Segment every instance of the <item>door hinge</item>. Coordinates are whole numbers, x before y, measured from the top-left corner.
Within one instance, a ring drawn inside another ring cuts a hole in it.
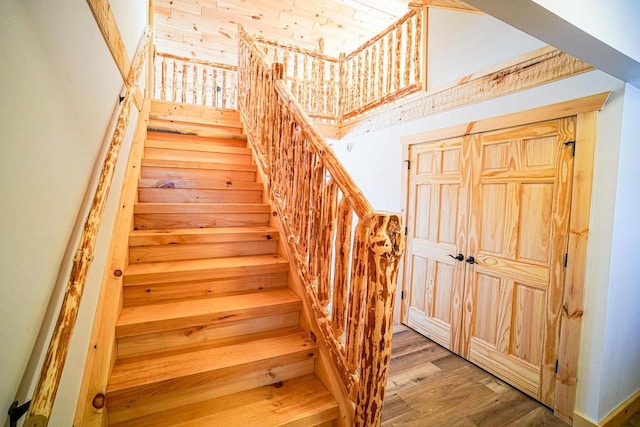
[[[404,300],[405,298],[405,292],[403,289],[401,292],[401,300]]]
[[[564,268],[567,268],[568,262],[568,253],[565,253],[564,256]]]
[[[555,372],[557,375],[559,367],[559,363],[558,358],[555,363]]]
[[[408,233],[408,227],[405,227],[404,230],[404,235],[406,236]]]
[[[407,165],[407,169],[410,170],[411,161],[409,160],[404,160],[404,161]]]
[[[572,156],[575,157],[576,143],[576,141],[568,141],[564,143],[565,146],[572,145]]]

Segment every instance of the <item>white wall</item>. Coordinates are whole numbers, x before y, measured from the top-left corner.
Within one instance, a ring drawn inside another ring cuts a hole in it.
[[[637,192],[640,181],[640,169],[638,165],[640,154],[640,89],[627,84],[624,97],[624,105],[615,201],[615,207],[611,253],[608,295],[606,302],[606,318],[604,329],[600,398],[598,410],[598,419],[602,419],[634,393],[640,389],[640,302],[640,264],[636,259],[640,245],[640,223],[638,218],[640,211],[640,199]]]
[[[430,8],[429,13],[428,55],[429,59],[428,78],[428,88],[432,89],[455,81],[465,76],[546,46],[546,44],[488,15],[480,14],[462,13],[444,9]],[[486,48],[491,45],[491,49]]]
[[[71,261],[95,186],[95,177],[101,167],[105,147],[111,136],[118,95],[122,90],[122,80],[86,2],[68,0],[53,2],[27,1],[0,1],[0,124],[0,181],[0,202],[3,209],[3,219],[1,227],[0,266],[3,295],[0,301],[0,340],[5,344],[0,355],[0,422],[5,423],[8,406],[16,398],[22,403],[30,397],[69,273]],[[114,184],[117,194],[109,199],[87,285],[86,295],[70,351],[70,362],[65,370],[51,425],[71,425],[92,322],[116,206],[124,161],[120,161]],[[127,22],[129,35],[137,32],[136,45],[147,15],[136,13]],[[116,16],[126,16],[127,5],[121,1]],[[130,131],[123,147],[125,161],[131,139]],[[130,36],[125,41],[128,50],[135,49]],[[137,114],[134,110],[131,127],[135,125]]]
[[[633,246],[638,247],[638,227],[633,221],[633,217],[638,211],[638,202],[626,200],[633,197],[632,189],[637,187],[639,173],[634,168],[634,154],[638,153],[637,94],[625,89],[624,82],[599,71],[593,71],[492,100],[423,118],[386,129],[334,142],[333,149],[376,209],[402,211],[401,200],[402,149],[399,137],[574,99],[606,91],[614,91],[603,110],[599,115],[592,195],[591,218],[585,287],[585,305],[576,409],[587,418],[597,422],[640,387],[638,364],[640,357],[637,327],[639,323],[637,304],[640,280],[637,266],[630,266]],[[465,30],[451,25],[442,25],[443,30],[453,33]],[[474,46],[474,55],[480,55],[492,46]],[[623,104],[625,114],[623,128]],[[433,30],[433,18],[430,23]]]

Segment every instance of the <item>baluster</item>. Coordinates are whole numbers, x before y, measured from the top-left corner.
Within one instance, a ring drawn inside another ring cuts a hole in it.
[[[355,101],[354,110],[359,110],[362,106],[362,94],[363,94],[361,82],[359,80],[363,72],[363,60],[362,53],[357,55],[356,72],[356,86]]]
[[[376,86],[377,78],[376,73],[377,69],[376,65],[379,60],[378,55],[377,42],[371,46],[370,78],[369,85],[369,94],[368,103],[376,100],[378,96],[376,93]]]
[[[197,78],[199,73],[198,70],[199,69],[198,65],[194,64],[193,63],[192,68],[193,84],[192,91],[192,95],[193,99],[192,103],[195,105],[198,105],[197,96],[198,91],[197,88]]]
[[[300,220],[300,236],[299,241],[301,253],[305,262],[307,262],[309,235],[310,202],[311,194],[312,172],[312,167],[314,159],[313,153],[309,150],[310,142],[306,141],[302,156],[303,162],[299,167],[302,169],[301,180],[301,203],[299,207],[301,219]]]
[[[292,94],[299,102],[300,101],[299,88],[299,79],[298,70],[299,66],[298,59],[299,54],[295,53],[293,55],[294,62],[293,66],[293,70]]]
[[[222,84],[221,88],[222,88],[221,94],[222,102],[222,108],[228,108],[227,87],[227,70],[223,70],[222,75]]]
[[[421,44],[422,38],[422,19],[423,11],[419,10],[415,17],[415,39],[414,48],[412,56],[414,59],[414,68],[415,82],[421,82],[421,62],[422,48]],[[425,89],[425,85],[423,85],[423,90]]]
[[[320,257],[319,248],[320,235],[323,224],[321,224],[322,217],[325,176],[325,170],[322,164],[322,160],[318,158],[313,173],[312,194],[311,201],[313,205],[310,224],[309,259],[310,275],[317,290]]]
[[[308,56],[303,54],[303,90],[302,88],[303,93],[300,101],[304,108],[307,112],[309,108],[310,92],[310,86],[309,82],[310,80],[310,76],[308,68]]]
[[[177,81],[178,71],[177,73],[178,64],[176,60],[173,60],[173,64],[172,83],[172,93],[170,101],[175,102],[177,101],[178,84]]]
[[[347,357],[347,366],[351,372],[355,372],[359,368],[362,342],[362,333],[364,321],[365,298],[368,262],[368,251],[367,244],[368,238],[370,217],[368,216],[358,221],[354,238],[353,249],[351,260],[352,264],[351,268],[350,289],[348,300],[348,311],[345,350]]]
[[[385,38],[381,38],[379,41],[380,46],[379,47],[378,69],[377,90],[376,89],[377,94],[377,98],[381,98],[385,95],[384,88],[384,71],[385,57],[384,59],[385,51],[385,46],[384,44]]]
[[[320,254],[320,266],[318,285],[318,300],[324,311],[329,301],[330,284],[331,276],[330,271],[333,249],[332,243],[336,224],[337,196],[338,186],[332,178],[329,183],[325,186],[324,201],[324,207],[322,215],[321,225]]]
[[[167,59],[163,57],[162,60],[162,65],[161,86],[161,99],[166,102],[166,90],[168,82],[167,79]]]
[[[218,73],[217,69],[213,68],[212,85],[212,106],[214,107],[218,107],[218,98],[219,96],[217,88],[218,88]],[[254,83],[252,79],[250,83],[248,86],[250,87],[254,87],[252,83]],[[248,93],[252,94],[252,92],[248,90]],[[250,65],[248,69],[252,69]],[[250,109],[251,112],[255,109]],[[250,76],[253,73],[249,73]]]
[[[336,72],[337,64],[333,61],[329,66],[329,79],[330,79],[328,91],[329,90],[327,98],[327,105],[326,110],[329,114],[333,116],[337,116],[337,112],[336,105],[337,105],[336,98],[336,86],[337,82],[336,77]]]
[[[183,103],[187,102],[187,95],[188,81],[187,77],[188,73],[188,65],[185,61],[185,63],[183,63],[182,84],[182,101]]]
[[[208,76],[209,72],[208,67],[204,66],[203,67],[203,72],[202,93],[202,100],[201,105],[206,106],[207,104],[207,96]]]
[[[393,65],[395,73],[394,80],[394,92],[400,89],[402,84],[401,79],[401,64],[402,60],[401,56],[402,36],[402,27],[398,27],[395,31],[395,39],[396,43],[395,52],[396,50],[395,60]]]
[[[370,96],[369,90],[370,84],[370,77],[371,79],[370,70],[370,50],[371,49],[367,48],[364,53],[364,61],[363,65],[364,69],[364,78],[361,84],[362,88],[362,92],[361,105],[363,107],[368,104]]]
[[[392,90],[393,74],[394,54],[393,50],[394,44],[393,40],[394,34],[393,32],[390,32],[386,38],[387,42],[386,41],[387,47],[387,58],[386,65],[387,63],[386,84],[386,91],[385,95],[391,94]]]
[[[283,77],[288,83],[289,81],[288,75],[289,76],[290,75],[288,67],[289,67],[289,57],[290,53],[289,50],[285,50],[284,49],[282,65],[283,64]],[[289,83],[287,85],[293,93],[293,84]]]
[[[404,85],[405,87],[409,85],[411,80],[411,64],[413,60],[412,56],[413,48],[412,35],[413,19],[410,19],[405,22],[404,27],[406,31],[406,43],[405,47],[406,51],[405,64]]]
[[[353,214],[347,198],[343,196],[338,206],[336,239],[335,242],[335,259],[334,282],[332,313],[332,322],[334,333],[334,338],[339,340],[345,329],[345,321],[347,294],[348,288],[349,262],[351,258],[352,228],[352,224]]]

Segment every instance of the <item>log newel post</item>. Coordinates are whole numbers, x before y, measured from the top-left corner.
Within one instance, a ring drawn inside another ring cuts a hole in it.
[[[372,216],[368,242],[368,279],[363,344],[360,365],[360,381],[356,403],[355,426],[380,426],[384,393],[388,375],[391,353],[391,342],[393,330],[393,311],[399,262],[404,249],[404,238],[400,216],[395,214],[376,213]]]

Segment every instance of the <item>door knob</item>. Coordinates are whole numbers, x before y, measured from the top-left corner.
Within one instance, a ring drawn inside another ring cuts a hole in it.
[[[468,256],[466,260],[467,263],[472,264],[477,264],[477,263],[474,257],[472,256]]]
[[[464,258],[463,254],[459,253],[455,256],[449,254],[448,256],[459,261],[462,261]]]

